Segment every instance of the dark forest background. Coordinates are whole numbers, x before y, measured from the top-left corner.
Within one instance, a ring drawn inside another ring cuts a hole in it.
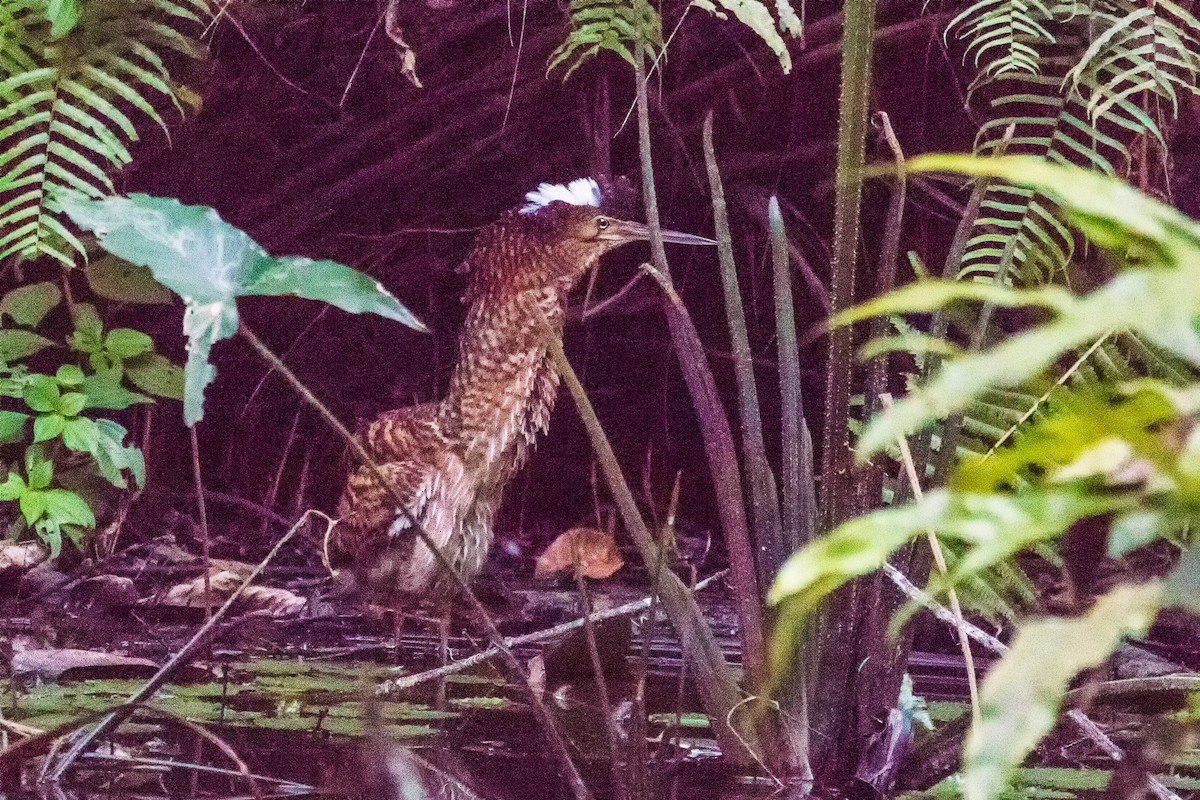
[[[246,230],[273,254],[335,259],[375,276],[430,326],[428,336],[369,315],[354,316],[292,298],[252,298],[242,303],[246,320],[346,423],[355,425],[382,410],[439,396],[453,362],[464,278],[455,272],[478,230],[542,181],[562,182],[584,175],[626,176],[639,182],[633,70],[610,53],[589,61],[563,82],[563,69],[546,75],[547,60],[569,30],[566,8],[556,3],[408,3],[399,16],[422,89],[404,77],[400,48],[379,28],[380,6],[351,1],[244,3],[214,24],[210,61],[191,82],[203,98],[201,112],[172,128],[170,143],[150,129],[117,187],[215,207],[227,221]],[[700,149],[702,116],[715,109],[715,147],[723,175],[766,415],[772,414],[775,347],[765,204],[778,193],[789,230],[809,418],[819,419],[824,347],[820,326],[827,313],[841,14],[834,3],[809,6],[805,38],[792,44],[794,68],[788,75],[751,30],[692,8],[676,31],[683,3],[663,8],[669,53],[649,80],[656,179],[664,226],[711,236],[712,218]],[[697,427],[670,343],[655,286],[644,278],[596,315],[583,313],[633,280],[647,252],[631,248],[607,258],[568,328],[567,346],[632,481],[648,487],[661,511],[676,470],[682,470],[684,523],[712,527],[710,495]],[[211,389],[200,435],[207,487],[290,512],[334,505],[345,473],[343,447],[242,342],[230,341],[214,350],[220,378]],[[965,105],[962,70],[941,39],[952,11],[891,2],[881,9],[873,109],[887,112],[902,146],[909,152],[970,150],[976,122]],[[573,407],[563,401],[533,461],[511,486],[498,529],[543,543],[594,508],[591,450]],[[716,264],[710,252],[671,251],[674,280],[703,334],[719,381],[731,385],[731,366]],[[922,252],[937,252],[953,232],[964,196],[927,183],[912,191],[904,241]],[[172,408],[159,409],[148,454],[152,487],[189,491],[193,481],[185,429]],[[867,185],[863,252],[876,253],[888,187]],[[162,311],[155,341],[182,349],[177,309]],[[250,537],[258,524],[227,505],[220,514]],[[881,139],[868,143],[872,159],[891,158]],[[866,257],[862,285],[871,286],[872,257]],[[1175,147],[1176,159],[1192,157],[1188,147]]]

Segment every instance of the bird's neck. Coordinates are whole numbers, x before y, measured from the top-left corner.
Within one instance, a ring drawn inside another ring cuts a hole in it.
[[[555,335],[561,335],[565,319],[566,287],[503,292],[489,292],[474,296],[459,341],[459,355],[441,411],[442,428],[456,440],[465,463],[485,481],[500,486],[524,462],[536,438],[546,430],[558,390],[559,376],[547,352],[546,322]]]

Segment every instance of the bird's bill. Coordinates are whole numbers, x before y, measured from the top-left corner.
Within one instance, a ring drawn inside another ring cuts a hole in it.
[[[609,227],[599,234],[599,238],[623,242],[639,240],[651,240],[650,228],[646,224],[614,219],[610,219]],[[712,246],[718,244],[715,240],[700,236],[669,230],[662,230],[663,242],[678,244],[708,246]]]

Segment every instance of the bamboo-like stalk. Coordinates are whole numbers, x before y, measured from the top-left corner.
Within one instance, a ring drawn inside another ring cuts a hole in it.
[[[836,315],[855,304],[855,278],[860,230],[865,144],[871,84],[875,0],[847,0],[845,5],[839,116],[831,279],[831,314]],[[822,472],[822,511],[828,526],[839,523],[853,515],[853,493],[849,480],[852,461],[849,425],[849,402],[852,391],[853,360],[851,330],[844,326],[830,331],[823,433]]]
[[[813,698],[817,700],[810,709],[814,765],[818,782],[849,783],[867,739],[879,729],[876,721],[895,701],[902,670],[885,634],[893,598],[885,595],[878,574],[851,582],[834,596],[817,631],[815,655],[807,652],[804,659],[819,666],[813,674]],[[855,279],[860,232],[863,171],[870,96],[876,0],[845,0],[831,276],[831,313],[839,314],[855,304]],[[851,474],[852,457],[849,423],[849,401],[854,388],[853,344],[851,330],[842,326],[831,331],[827,364],[821,478],[822,515],[824,525],[831,527],[847,520],[860,511]]]
[[[710,184],[719,263],[732,350],[735,378],[738,386],[742,436],[743,472],[748,491],[753,529],[759,589],[764,591],[790,552],[784,545],[781,529],[778,495],[774,475],[766,455],[761,416],[745,314],[740,292],[723,186],[713,147],[713,112],[710,108],[703,122],[703,149],[708,180]]]

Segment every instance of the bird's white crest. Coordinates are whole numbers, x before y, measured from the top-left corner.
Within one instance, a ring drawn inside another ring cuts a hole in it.
[[[543,183],[537,189],[526,194],[525,198],[527,202],[519,211],[523,214],[532,214],[555,201],[561,201],[574,205],[587,205],[599,207],[601,200],[600,187],[593,178],[579,178],[566,185]]]

